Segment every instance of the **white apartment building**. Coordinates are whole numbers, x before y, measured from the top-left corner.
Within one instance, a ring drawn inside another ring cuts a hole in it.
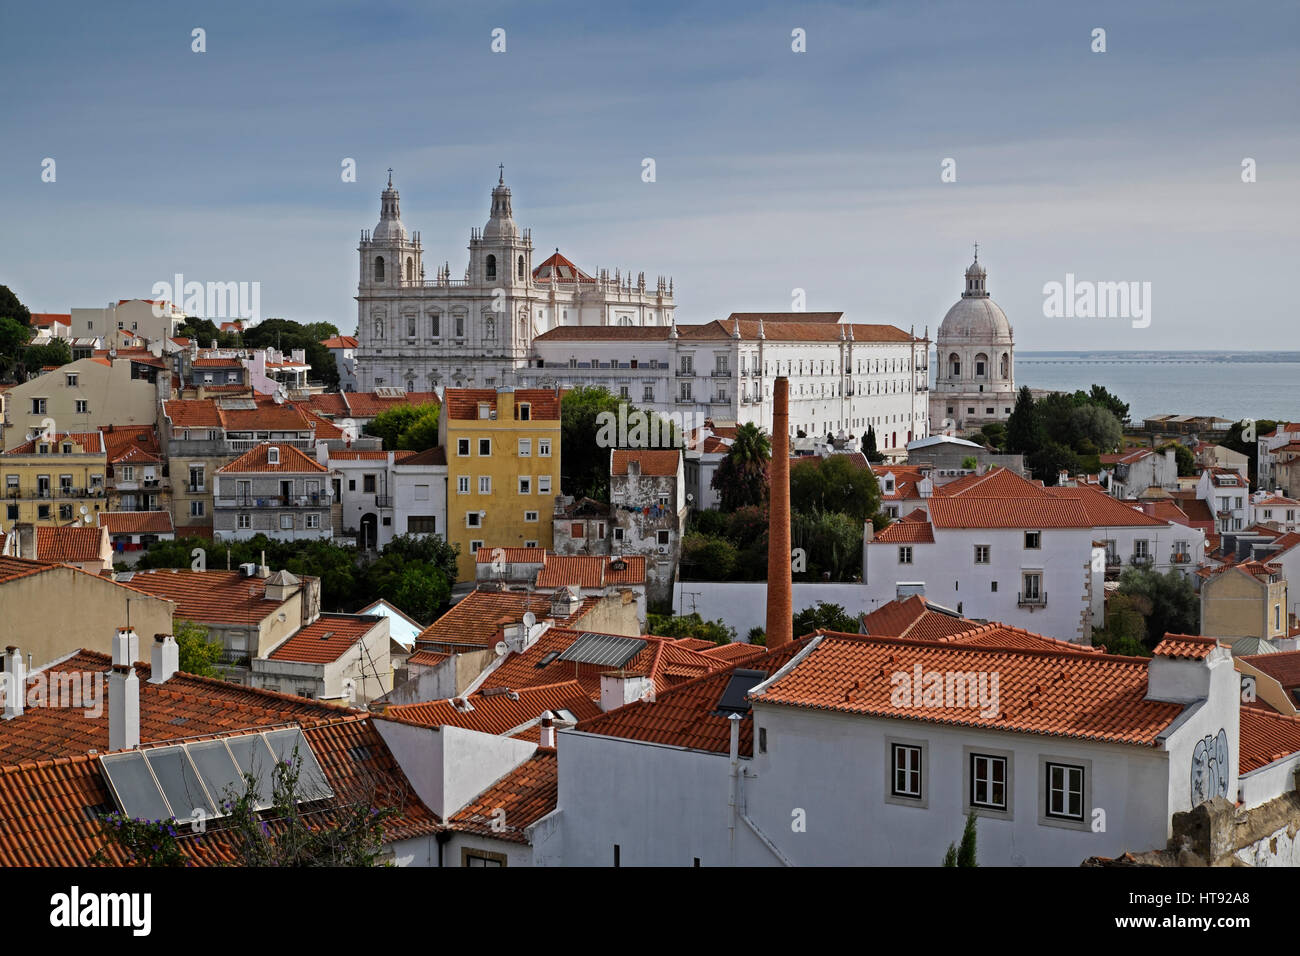
[[[1300,423],[1280,422],[1272,432],[1258,435],[1256,458],[1257,464],[1257,481],[1260,487],[1265,488],[1274,485],[1276,478],[1274,470],[1278,460],[1277,449],[1295,442],[1300,442]]]
[[[1250,482],[1234,470],[1224,468],[1212,467],[1204,469],[1198,479],[1196,487],[1196,497],[1205,501],[1215,518],[1215,530],[1220,533],[1242,530],[1249,526],[1250,510]]]
[[[1273,718],[1240,707],[1240,684],[1229,651],[1206,638],[1166,639],[1149,661],[1069,649],[1025,631],[989,626],[944,643],[832,634],[814,636],[559,732],[557,807],[532,829],[533,865],[675,866],[884,865],[938,866],[972,810],[978,818],[978,863],[983,866],[1076,866],[1085,859],[1164,849],[1174,832],[1173,816],[1218,797],[1253,808],[1287,793],[1300,744],[1259,747],[1254,738]],[[1286,860],[1290,843],[1265,838],[1234,851],[1241,861]],[[938,698],[897,694],[914,680],[929,682],[937,674]],[[953,674],[966,681],[971,695],[955,694]]]
[[[733,313],[726,319],[693,326],[675,324],[665,328],[558,328],[534,338],[529,366],[516,374],[531,387],[603,386],[641,409],[672,417],[690,433],[708,420],[756,424],[770,431],[772,423],[772,383],[778,375],[790,379],[789,406],[791,436],[862,435],[873,425],[879,449],[901,454],[908,441],[928,435],[928,341],[892,326],[840,322],[842,313]]]
[[[454,387],[494,387],[520,384],[513,372],[526,363],[533,336],[561,326],[669,326],[675,310],[671,280],[661,276],[653,287],[647,285],[644,271],[636,277],[601,270],[590,276],[557,252],[535,267],[530,229],[520,230],[513,220],[510,189],[504,184],[503,171],[493,192],[488,224],[470,231],[469,260],[463,278],[452,279],[449,264],[437,266],[435,278],[426,278],[420,233],[409,234],[401,221],[398,192],[390,180],[381,197],[381,219],[373,231],[363,231],[359,248],[358,323],[355,353],[356,390],[361,391],[397,386],[412,392]]]
[[[1101,455],[1101,476],[1103,484],[1111,495],[1117,498],[1130,498],[1137,497],[1153,487],[1174,490],[1179,486],[1175,452],[1172,448],[1161,452],[1144,448],[1113,454]]]
[[[970,475],[934,489],[918,508],[874,535],[867,528],[863,564],[868,611],[895,599],[902,584],[913,585],[931,601],[952,608],[967,617],[1018,626],[1062,640],[1089,644],[1092,628],[1102,624],[1105,572],[1117,573],[1124,565],[1190,572],[1205,563],[1205,532],[1151,516],[1092,487],[1045,488],[1003,468],[982,475]]]
[[[1292,532],[1300,530],[1300,503],[1294,499],[1270,492],[1261,491],[1255,493],[1251,498],[1249,527],[1264,525],[1283,532]]]
[[[132,337],[155,341],[166,340],[176,336],[188,317],[187,313],[173,302],[136,299],[123,299],[102,308],[72,308],[70,314],[71,335],[75,337],[96,337],[108,340],[120,332]]]

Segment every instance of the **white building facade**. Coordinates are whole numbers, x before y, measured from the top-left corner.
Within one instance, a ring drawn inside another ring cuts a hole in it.
[[[986,268],[979,263],[977,249],[975,261],[966,269],[964,291],[942,320],[935,340],[937,372],[934,391],[930,398],[930,416],[934,431],[949,434],[973,430],[988,422],[1007,422],[1015,403],[1013,329],[1002,309],[988,296]]]
[[[562,326],[668,326],[675,312],[671,281],[662,276],[650,287],[644,277],[601,270],[592,277],[557,252],[535,267],[530,230],[519,230],[512,217],[511,193],[502,176],[492,192],[491,215],[485,227],[471,230],[468,265],[462,278],[452,279],[449,265],[436,266],[434,278],[426,278],[420,233],[409,234],[400,219],[399,196],[390,179],[381,197],[381,218],[373,232],[363,232],[359,248],[358,325],[355,358],[356,390],[365,391],[387,386],[405,387],[407,391],[429,391],[446,387],[493,387],[518,384],[513,372],[525,364],[534,335]]]

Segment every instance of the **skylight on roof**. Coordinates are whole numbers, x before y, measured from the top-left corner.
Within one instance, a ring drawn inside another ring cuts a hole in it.
[[[717,711],[721,713],[747,715],[752,707],[746,698],[747,694],[767,677],[767,672],[760,670],[736,669],[732,673],[718,703]]]
[[[584,633],[560,655],[559,659],[615,668],[621,668],[634,658],[646,645],[646,641],[642,639],[595,633]]]
[[[299,805],[333,796],[333,791],[300,728],[287,729],[179,744],[100,757],[101,770],[121,814],[134,819],[188,821],[226,816],[228,801],[244,794],[247,773],[255,779],[257,811],[272,807],[275,764],[297,759],[298,778],[296,794]]]

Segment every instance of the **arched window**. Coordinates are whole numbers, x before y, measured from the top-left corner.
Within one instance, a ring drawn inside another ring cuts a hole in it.
[[[406,263],[406,281],[410,282],[414,281],[414,275],[413,258],[408,256]]]
[[[987,355],[983,353],[980,353],[975,356],[975,368],[974,372],[977,379],[987,378],[989,362]]]
[[[374,281],[379,282],[385,281],[385,264],[382,256],[375,257],[374,274]]]
[[[495,255],[489,254],[486,259],[485,278],[491,280],[496,278],[496,259]]]
[[[961,370],[961,363],[959,357],[956,353],[951,353],[949,359],[950,377],[956,378],[960,376]]]
[[[520,255],[517,261],[517,277],[519,281],[523,281],[525,278],[525,262],[524,257]]]

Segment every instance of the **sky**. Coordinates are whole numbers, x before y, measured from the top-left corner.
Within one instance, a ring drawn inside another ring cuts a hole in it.
[[[582,268],[673,276],[680,323],[704,322],[737,311],[786,311],[801,288],[808,308],[931,333],[960,294],[976,240],[992,297],[1008,313],[1019,349],[1300,349],[1292,301],[1300,239],[1300,5],[1292,2],[995,2],[618,4],[285,2],[9,4],[0,9],[0,130],[0,278],[35,312],[60,312],[148,295],[159,280],[260,282],[262,314],[356,329],[357,238],[378,221],[379,194],[391,166],[406,228],[421,231],[429,277],[444,260],[461,276],[471,228],[483,226],[501,162],[518,224],[533,231],[535,265],[557,247]],[[1045,284],[1078,281],[1150,283],[1149,320],[1045,316]],[[356,160],[356,182],[342,181],[343,160]],[[1254,159],[1256,182],[1242,182],[1244,159]],[[205,30],[205,52],[192,51],[194,28]],[[804,30],[806,52],[793,52],[793,30]],[[495,29],[505,30],[505,52],[492,52]],[[655,181],[643,182],[644,159],[654,159]],[[1105,52],[1093,52],[1096,28],[1105,30]],[[42,181],[44,160],[54,159],[54,182]],[[955,181],[941,181],[946,159],[955,162]]]

